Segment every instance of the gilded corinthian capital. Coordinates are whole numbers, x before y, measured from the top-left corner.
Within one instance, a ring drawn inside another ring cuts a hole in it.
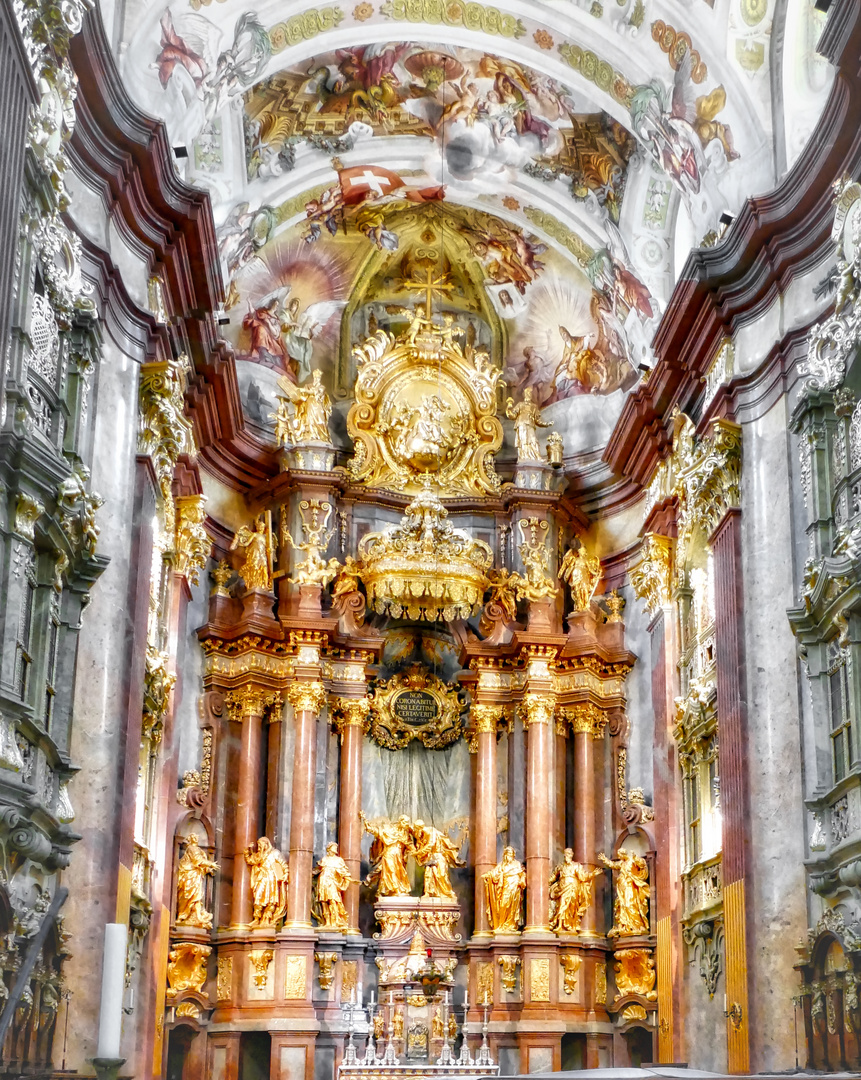
[[[535,724],[551,724],[555,708],[555,700],[552,696],[528,693],[524,699],[525,707],[525,726],[529,727]]]
[[[261,687],[249,684],[229,692],[226,696],[227,707],[230,720],[237,722],[242,722],[252,716],[263,716],[267,708],[281,709],[282,700],[279,693],[267,690]]]
[[[569,723],[574,734],[589,734],[596,739],[602,738],[609,719],[604,710],[589,702],[584,702],[565,707],[560,710],[560,716]]]
[[[334,727],[343,741],[344,729],[348,727],[360,727],[366,734],[370,727],[370,704],[368,698],[348,698],[338,697],[331,702],[331,711]]]
[[[311,712],[318,714],[325,699],[325,691],[322,682],[294,682],[287,688],[286,695],[288,701],[292,706],[295,712]]]
[[[502,705],[482,704],[476,704],[471,707],[470,713],[476,734],[480,734],[485,732],[496,733],[504,715],[504,709]]]

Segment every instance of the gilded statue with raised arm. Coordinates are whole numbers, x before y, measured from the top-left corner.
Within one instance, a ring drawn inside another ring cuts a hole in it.
[[[299,387],[285,377],[279,378],[278,411],[271,416],[276,422],[276,435],[280,444],[301,445],[307,443],[331,444],[328,423],[332,410],[332,403],[322,383],[322,372],[316,368],[312,373],[311,382]],[[293,404],[293,416],[289,410],[289,403]]]
[[[623,847],[618,850],[616,861],[608,859],[604,853],[599,853],[598,859],[606,867],[617,871],[615,886],[614,913],[614,924],[607,937],[649,934],[650,930],[649,917],[649,895],[648,864],[642,856]]]
[[[449,875],[449,866],[465,866],[464,862],[459,859],[459,852],[463,842],[463,834],[459,843],[452,840],[449,836],[432,826],[428,826],[421,820],[417,820],[411,825],[415,846],[414,854],[417,862],[425,868],[424,897],[435,897],[456,900],[456,896],[452,887]]]
[[[600,558],[588,553],[582,541],[577,549],[569,549],[564,556],[558,577],[568,585],[570,589],[575,611],[588,611],[602,573]]]
[[[603,872],[600,868],[594,868],[574,861],[572,848],[565,848],[563,855],[563,863],[555,868],[550,881],[550,898],[555,906],[551,918],[551,929],[559,933],[579,933],[582,920],[592,901],[593,879]]]
[[[209,859],[201,849],[196,838],[190,835],[186,839],[186,848],[177,868],[177,889],[176,924],[207,929],[211,929],[214,916],[205,909],[205,878],[219,869],[219,864]]]
[[[385,818],[369,821],[361,811],[360,817],[364,827],[374,838],[370,851],[370,860],[374,867],[365,882],[369,885],[377,885],[377,896],[411,895],[411,885],[407,874],[406,861],[413,852],[413,846],[410,819],[402,814],[395,822]]]
[[[243,562],[240,572],[248,591],[262,590],[268,592],[272,590],[272,566],[274,559],[273,540],[268,515],[261,514],[256,520],[253,530],[243,524],[237,532],[230,546],[230,550],[243,549],[244,553]]]
[[[523,895],[526,887],[526,874],[512,847],[505,847],[501,861],[483,876],[486,898],[487,913],[490,926],[494,933],[515,933],[519,931],[522,920]]]

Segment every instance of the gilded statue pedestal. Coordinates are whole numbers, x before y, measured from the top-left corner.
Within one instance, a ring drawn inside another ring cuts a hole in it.
[[[282,447],[279,453],[279,464],[282,472],[290,471],[311,472],[331,472],[333,468],[335,459],[335,449],[331,444],[319,442],[308,442],[300,445]]]
[[[460,906],[458,901],[435,897],[389,896],[378,897],[375,903],[375,916],[382,930],[373,936],[382,942],[396,944],[409,943],[416,928],[420,931],[428,948],[436,949],[450,947],[460,942],[460,935],[455,932],[460,918]]]

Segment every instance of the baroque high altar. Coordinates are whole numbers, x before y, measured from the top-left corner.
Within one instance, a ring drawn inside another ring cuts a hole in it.
[[[187,811],[176,828],[166,1018],[194,1018],[207,1037],[193,1041],[194,1074],[237,1080],[242,1032],[268,1031],[274,1059],[290,1076],[440,1070],[461,1074],[560,1068],[562,1039],[577,1033],[585,1067],[612,1062],[613,1041],[634,1026],[654,1032],[657,1010],[653,811],[626,783],[626,678],[637,659],[626,649],[621,597],[602,588],[603,566],[578,539],[582,524],[556,482],[563,448],[529,397],[506,401],[487,354],[431,309],[431,290],[400,336],[378,329],[354,349],[359,372],[347,425],[355,450],[347,468],[334,468],[328,426],[332,405],[318,375],[287,391],[277,413],[282,471],[229,542],[215,571],[207,622],[198,632],[204,658],[204,760],[178,794]],[[502,438],[501,411],[513,421],[518,455],[516,484],[501,485],[493,463]]]

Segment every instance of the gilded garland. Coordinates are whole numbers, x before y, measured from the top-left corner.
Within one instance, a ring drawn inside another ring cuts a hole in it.
[[[371,713],[370,735],[380,745],[390,750],[402,749],[417,738],[429,749],[442,749],[454,743],[462,734],[461,712],[463,708],[459,692],[447,685],[419,664],[415,664],[384,682],[373,687],[370,703]]]

